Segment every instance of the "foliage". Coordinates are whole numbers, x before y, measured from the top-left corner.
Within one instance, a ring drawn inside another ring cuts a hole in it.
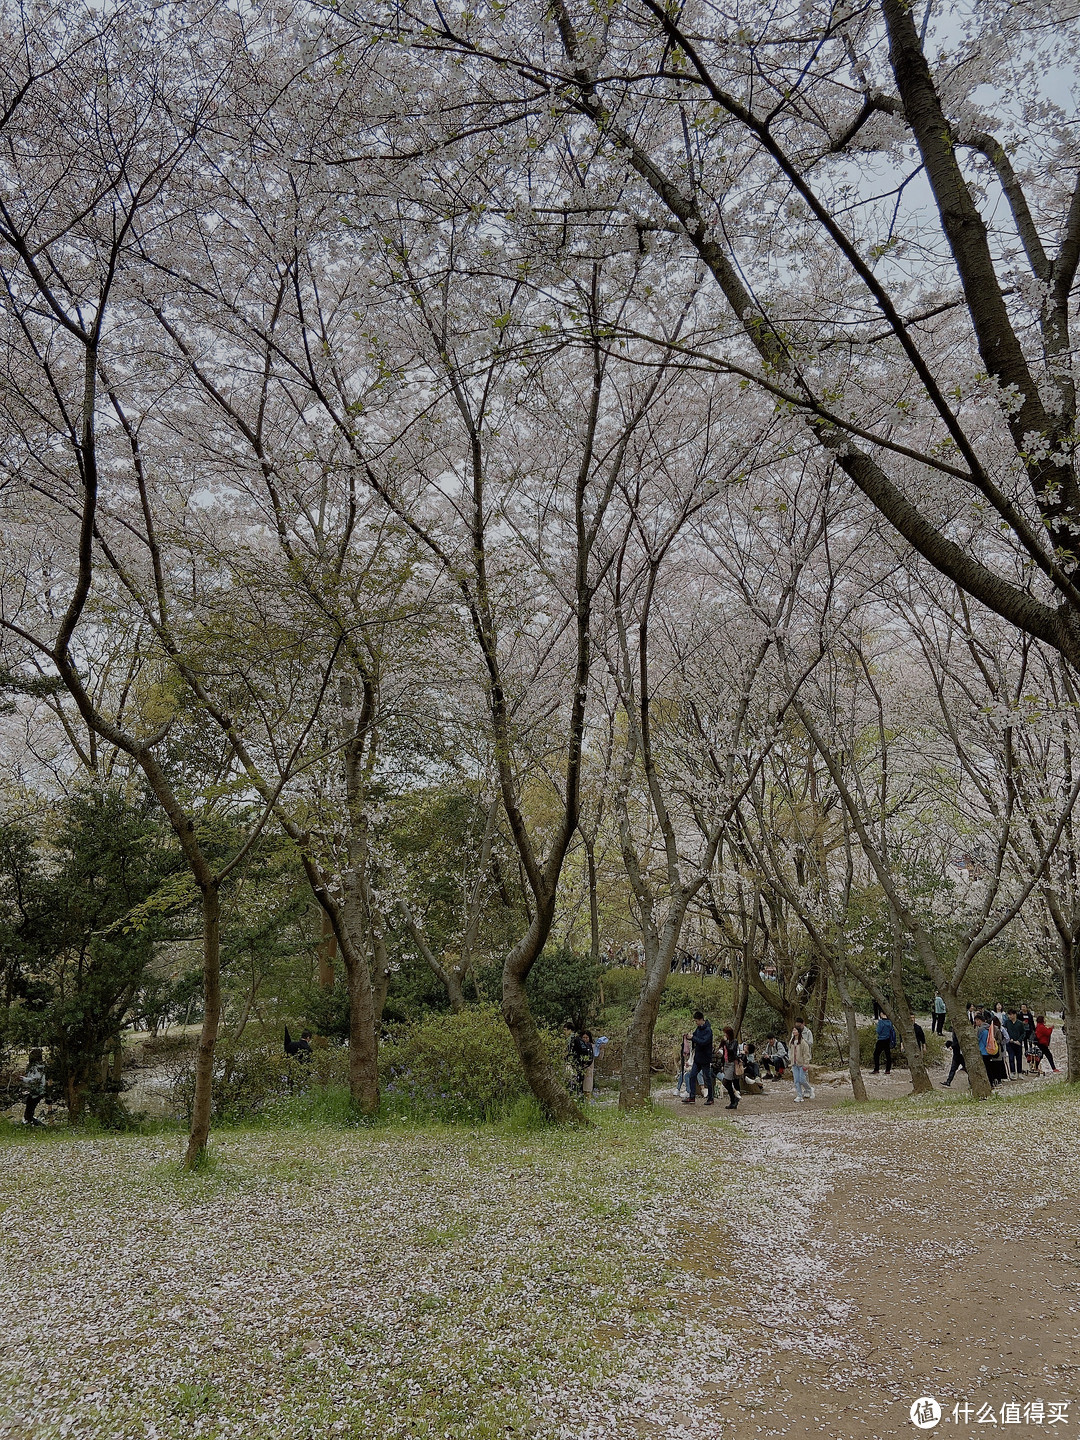
[[[127,794],[119,788],[79,791],[62,802],[58,826],[47,847],[10,828],[3,852],[3,923],[9,936],[7,1032],[24,1043],[47,1046],[50,1080],[64,1090],[76,1115],[87,1091],[97,1091],[102,1058],[116,1038],[153,958],[155,941],[167,933],[167,905],[155,913],[153,899],[176,876],[179,856],[148,793]]]
[[[475,1124],[505,1112],[530,1089],[510,1034],[497,1006],[473,1006],[458,1014],[430,1015],[420,1022],[403,1028],[381,1047],[380,1061],[386,1106],[389,1112]],[[546,1041],[552,1060],[560,1060],[563,1052],[562,1038],[553,1034]]]

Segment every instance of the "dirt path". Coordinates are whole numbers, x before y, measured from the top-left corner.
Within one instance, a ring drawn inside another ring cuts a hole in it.
[[[1076,1435],[1080,1430],[1080,1162],[1074,1140],[1080,1120],[1080,1102],[1034,1079],[1005,1087],[1005,1096],[976,1107],[940,1093],[888,1109],[834,1108],[851,1094],[847,1084],[818,1084],[814,1100],[794,1105],[789,1084],[769,1086],[765,1097],[745,1099],[737,1114],[739,1162],[752,1168],[757,1204],[728,1217],[725,1264],[736,1275],[726,1327],[740,1362],[740,1385],[717,1387],[714,1415],[726,1434],[864,1440],[920,1433],[908,1414],[916,1396],[934,1395],[943,1409],[939,1435]],[[872,1099],[892,1098],[908,1091],[907,1075],[867,1078]],[[763,1222],[760,1198],[771,1172],[776,1178],[773,1216]],[[722,1109],[678,1108],[704,1123]],[[1067,1403],[1067,1424],[1051,1424],[1052,1406]]]

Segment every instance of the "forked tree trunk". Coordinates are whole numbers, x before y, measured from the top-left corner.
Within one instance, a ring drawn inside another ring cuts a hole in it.
[[[204,1013],[195,1065],[195,1085],[190,1132],[184,1163],[186,1169],[194,1168],[205,1149],[209,1135],[212,1112],[212,1097],[214,1058],[221,1011],[220,962],[220,893],[216,881],[202,885]]]
[[[653,1042],[660,1001],[680,938],[689,896],[682,892],[672,900],[662,930],[657,934],[650,918],[643,926],[643,940],[645,944],[645,973],[624,1046],[620,1083],[619,1106],[621,1110],[639,1109],[651,1104],[651,1077]]]

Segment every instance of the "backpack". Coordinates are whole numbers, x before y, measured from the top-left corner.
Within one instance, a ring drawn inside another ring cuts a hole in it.
[[[987,1031],[986,1048],[986,1052],[988,1056],[997,1056],[999,1052],[999,1048],[995,1033],[995,1027],[992,1021],[988,1025]]]

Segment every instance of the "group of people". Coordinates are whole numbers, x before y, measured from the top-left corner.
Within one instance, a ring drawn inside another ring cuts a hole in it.
[[[594,1089],[596,1062],[609,1039],[605,1036],[594,1038],[589,1029],[579,1029],[568,1019],[564,1024],[564,1035],[566,1039],[566,1064],[569,1087],[572,1094],[584,1098],[592,1097]]]
[[[1026,1063],[1029,1074],[1040,1074],[1044,1059],[1049,1062],[1051,1073],[1058,1074],[1058,1068],[1050,1047],[1054,1027],[1048,1024],[1044,1015],[1037,1015],[1027,1006],[1006,1011],[1000,1002],[996,1007],[978,1009],[969,1003],[967,1016],[977,1034],[979,1052],[992,1087],[1002,1081],[1019,1079],[1024,1073]],[[965,1067],[958,1034],[954,1031],[948,1044],[952,1050],[952,1064],[945,1086],[950,1086],[958,1070]]]
[[[813,1045],[813,1031],[802,1021],[796,1021],[787,1043],[775,1035],[770,1035],[759,1057],[754,1042],[737,1042],[732,1026],[724,1027],[721,1041],[715,1042],[711,1025],[702,1012],[694,1012],[695,1030],[682,1036],[679,1052],[679,1071],[675,1094],[686,1104],[696,1103],[699,1080],[706,1093],[705,1105],[715,1102],[715,1082],[718,1077],[728,1098],[725,1108],[736,1110],[744,1094],[761,1093],[763,1080],[781,1080],[790,1065],[794,1082],[796,1101],[813,1098],[814,1092],[808,1077]]]

